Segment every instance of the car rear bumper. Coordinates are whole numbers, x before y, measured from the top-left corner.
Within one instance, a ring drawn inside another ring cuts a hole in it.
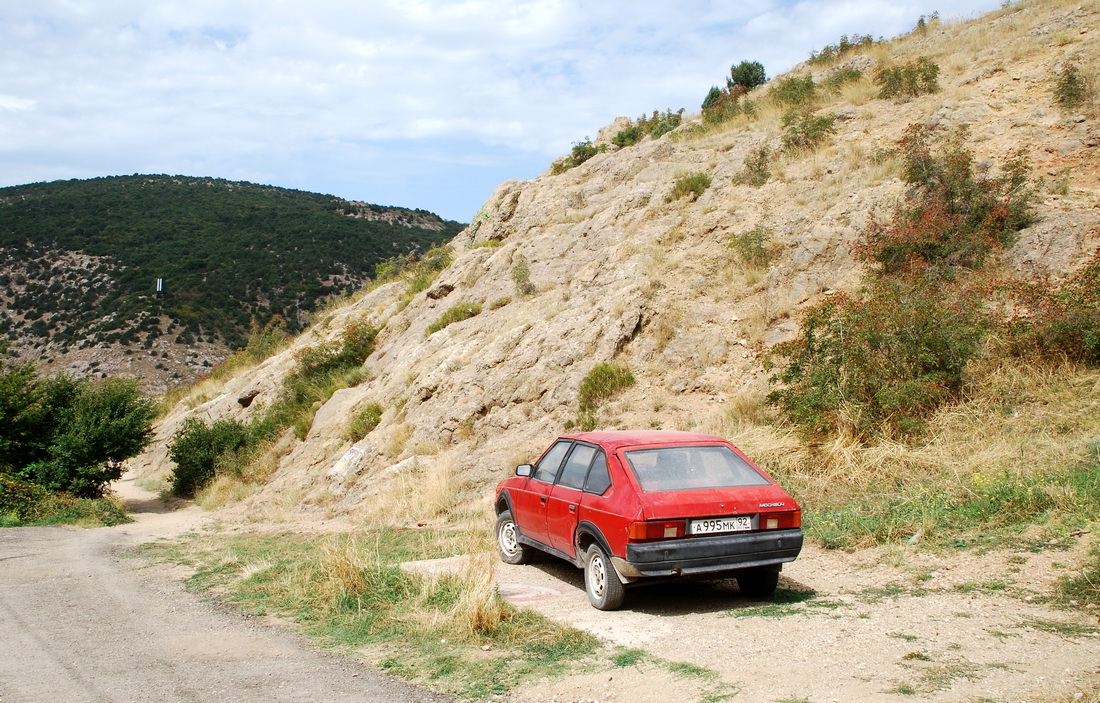
[[[627,579],[708,574],[753,567],[780,564],[794,560],[800,552],[803,544],[803,531],[799,528],[761,532],[728,534],[644,543],[627,544],[626,559],[613,558],[613,562],[621,575]]]

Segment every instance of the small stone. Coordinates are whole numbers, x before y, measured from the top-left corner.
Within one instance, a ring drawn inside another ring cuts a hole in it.
[[[1086,116],[1082,114],[1083,115],[1077,115],[1071,118],[1074,123],[1082,123],[1086,121]]]

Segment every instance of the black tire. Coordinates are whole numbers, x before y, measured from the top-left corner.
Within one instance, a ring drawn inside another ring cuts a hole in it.
[[[519,531],[510,512],[506,510],[498,515],[496,527],[496,542],[499,556],[504,563],[515,565],[527,564],[531,559],[533,552],[532,548],[519,542]]]
[[[736,578],[742,595],[752,598],[768,598],[773,595],[777,587],[781,567],[759,567],[738,572]]]
[[[614,610],[619,608],[624,601],[625,590],[609,557],[600,545],[595,543],[588,547],[586,555],[584,571],[586,592],[592,606],[601,610]]]

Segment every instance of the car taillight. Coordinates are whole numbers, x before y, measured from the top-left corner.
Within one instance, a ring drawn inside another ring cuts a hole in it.
[[[685,536],[685,521],[680,520],[672,521],[658,521],[634,522],[630,524],[628,533],[630,539],[635,541],[678,538]]]
[[[786,511],[777,513],[761,513],[759,521],[759,528],[763,530],[796,528],[801,527],[801,515],[800,511]]]

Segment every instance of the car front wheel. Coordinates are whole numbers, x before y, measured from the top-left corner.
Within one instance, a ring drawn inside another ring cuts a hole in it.
[[[517,565],[528,563],[532,555],[532,548],[519,542],[519,531],[509,510],[498,514],[496,530],[498,552],[502,561],[508,564]]]
[[[606,552],[597,544],[592,544],[587,550],[584,569],[586,591],[591,604],[596,608],[602,610],[614,610],[620,607],[624,599],[625,590]]]
[[[773,595],[777,587],[780,569],[772,567],[758,567],[739,572],[736,577],[742,595],[752,598],[767,598]]]

